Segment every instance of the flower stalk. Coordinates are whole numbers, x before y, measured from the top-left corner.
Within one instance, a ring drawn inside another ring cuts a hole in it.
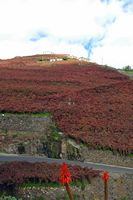
[[[65,184],[66,190],[70,200],[74,200],[73,197],[71,189],[69,184],[65,183],[67,184]]]
[[[104,182],[104,200],[108,200],[108,187],[109,173],[106,171],[105,171],[102,176],[102,178]]]

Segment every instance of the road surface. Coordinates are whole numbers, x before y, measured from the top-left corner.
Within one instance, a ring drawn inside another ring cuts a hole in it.
[[[4,154],[0,154],[0,163],[6,162],[17,161],[21,161],[36,162],[43,162],[52,163],[56,163],[61,164],[59,163],[65,162],[72,165],[79,165],[83,167],[93,168],[94,169],[104,171],[109,171],[110,173],[114,173],[129,174],[133,174],[133,168],[118,166],[104,164],[100,163],[86,162],[73,161],[61,159],[57,159],[49,158],[39,156],[33,157],[35,156],[21,155],[16,155]]]

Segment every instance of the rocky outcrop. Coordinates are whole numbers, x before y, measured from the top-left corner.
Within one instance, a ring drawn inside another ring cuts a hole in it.
[[[59,131],[54,122],[51,115],[49,113],[39,114],[12,114],[6,113],[4,114],[0,114],[0,151],[2,152],[19,154],[40,155],[55,158],[64,158],[72,160],[75,160],[95,162],[118,165],[124,166],[133,167],[133,156],[129,157],[130,156],[121,156],[117,153],[107,150],[95,150],[82,143],[78,143],[73,139],[66,137],[63,133]]]
[[[90,162],[103,163],[113,165],[118,165],[122,166],[133,167],[133,156],[121,156],[117,153],[114,154],[114,152],[107,150],[97,150],[86,147],[88,146],[82,143],[78,143],[78,145],[73,139],[67,138],[68,139],[64,139],[64,141],[63,148],[62,148],[64,153],[64,157],[71,160],[75,160],[86,161]]]

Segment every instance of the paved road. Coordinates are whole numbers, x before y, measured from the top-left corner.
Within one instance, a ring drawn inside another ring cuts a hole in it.
[[[133,174],[133,168],[118,166],[102,164],[98,163],[88,162],[70,161],[71,160],[56,159],[43,157],[37,156],[38,157],[23,155],[18,155],[0,154],[0,161],[1,163],[4,162],[18,161],[22,161],[35,162],[40,162],[57,163],[61,164],[59,163],[65,162],[72,165],[79,165],[83,167],[93,168],[94,169],[104,171],[106,170],[110,172],[111,173],[120,173],[125,174],[125,173],[129,174]]]

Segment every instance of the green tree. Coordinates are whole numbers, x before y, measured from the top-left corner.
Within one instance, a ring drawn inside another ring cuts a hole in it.
[[[131,70],[131,66],[128,65],[123,68],[125,71],[130,71]]]

